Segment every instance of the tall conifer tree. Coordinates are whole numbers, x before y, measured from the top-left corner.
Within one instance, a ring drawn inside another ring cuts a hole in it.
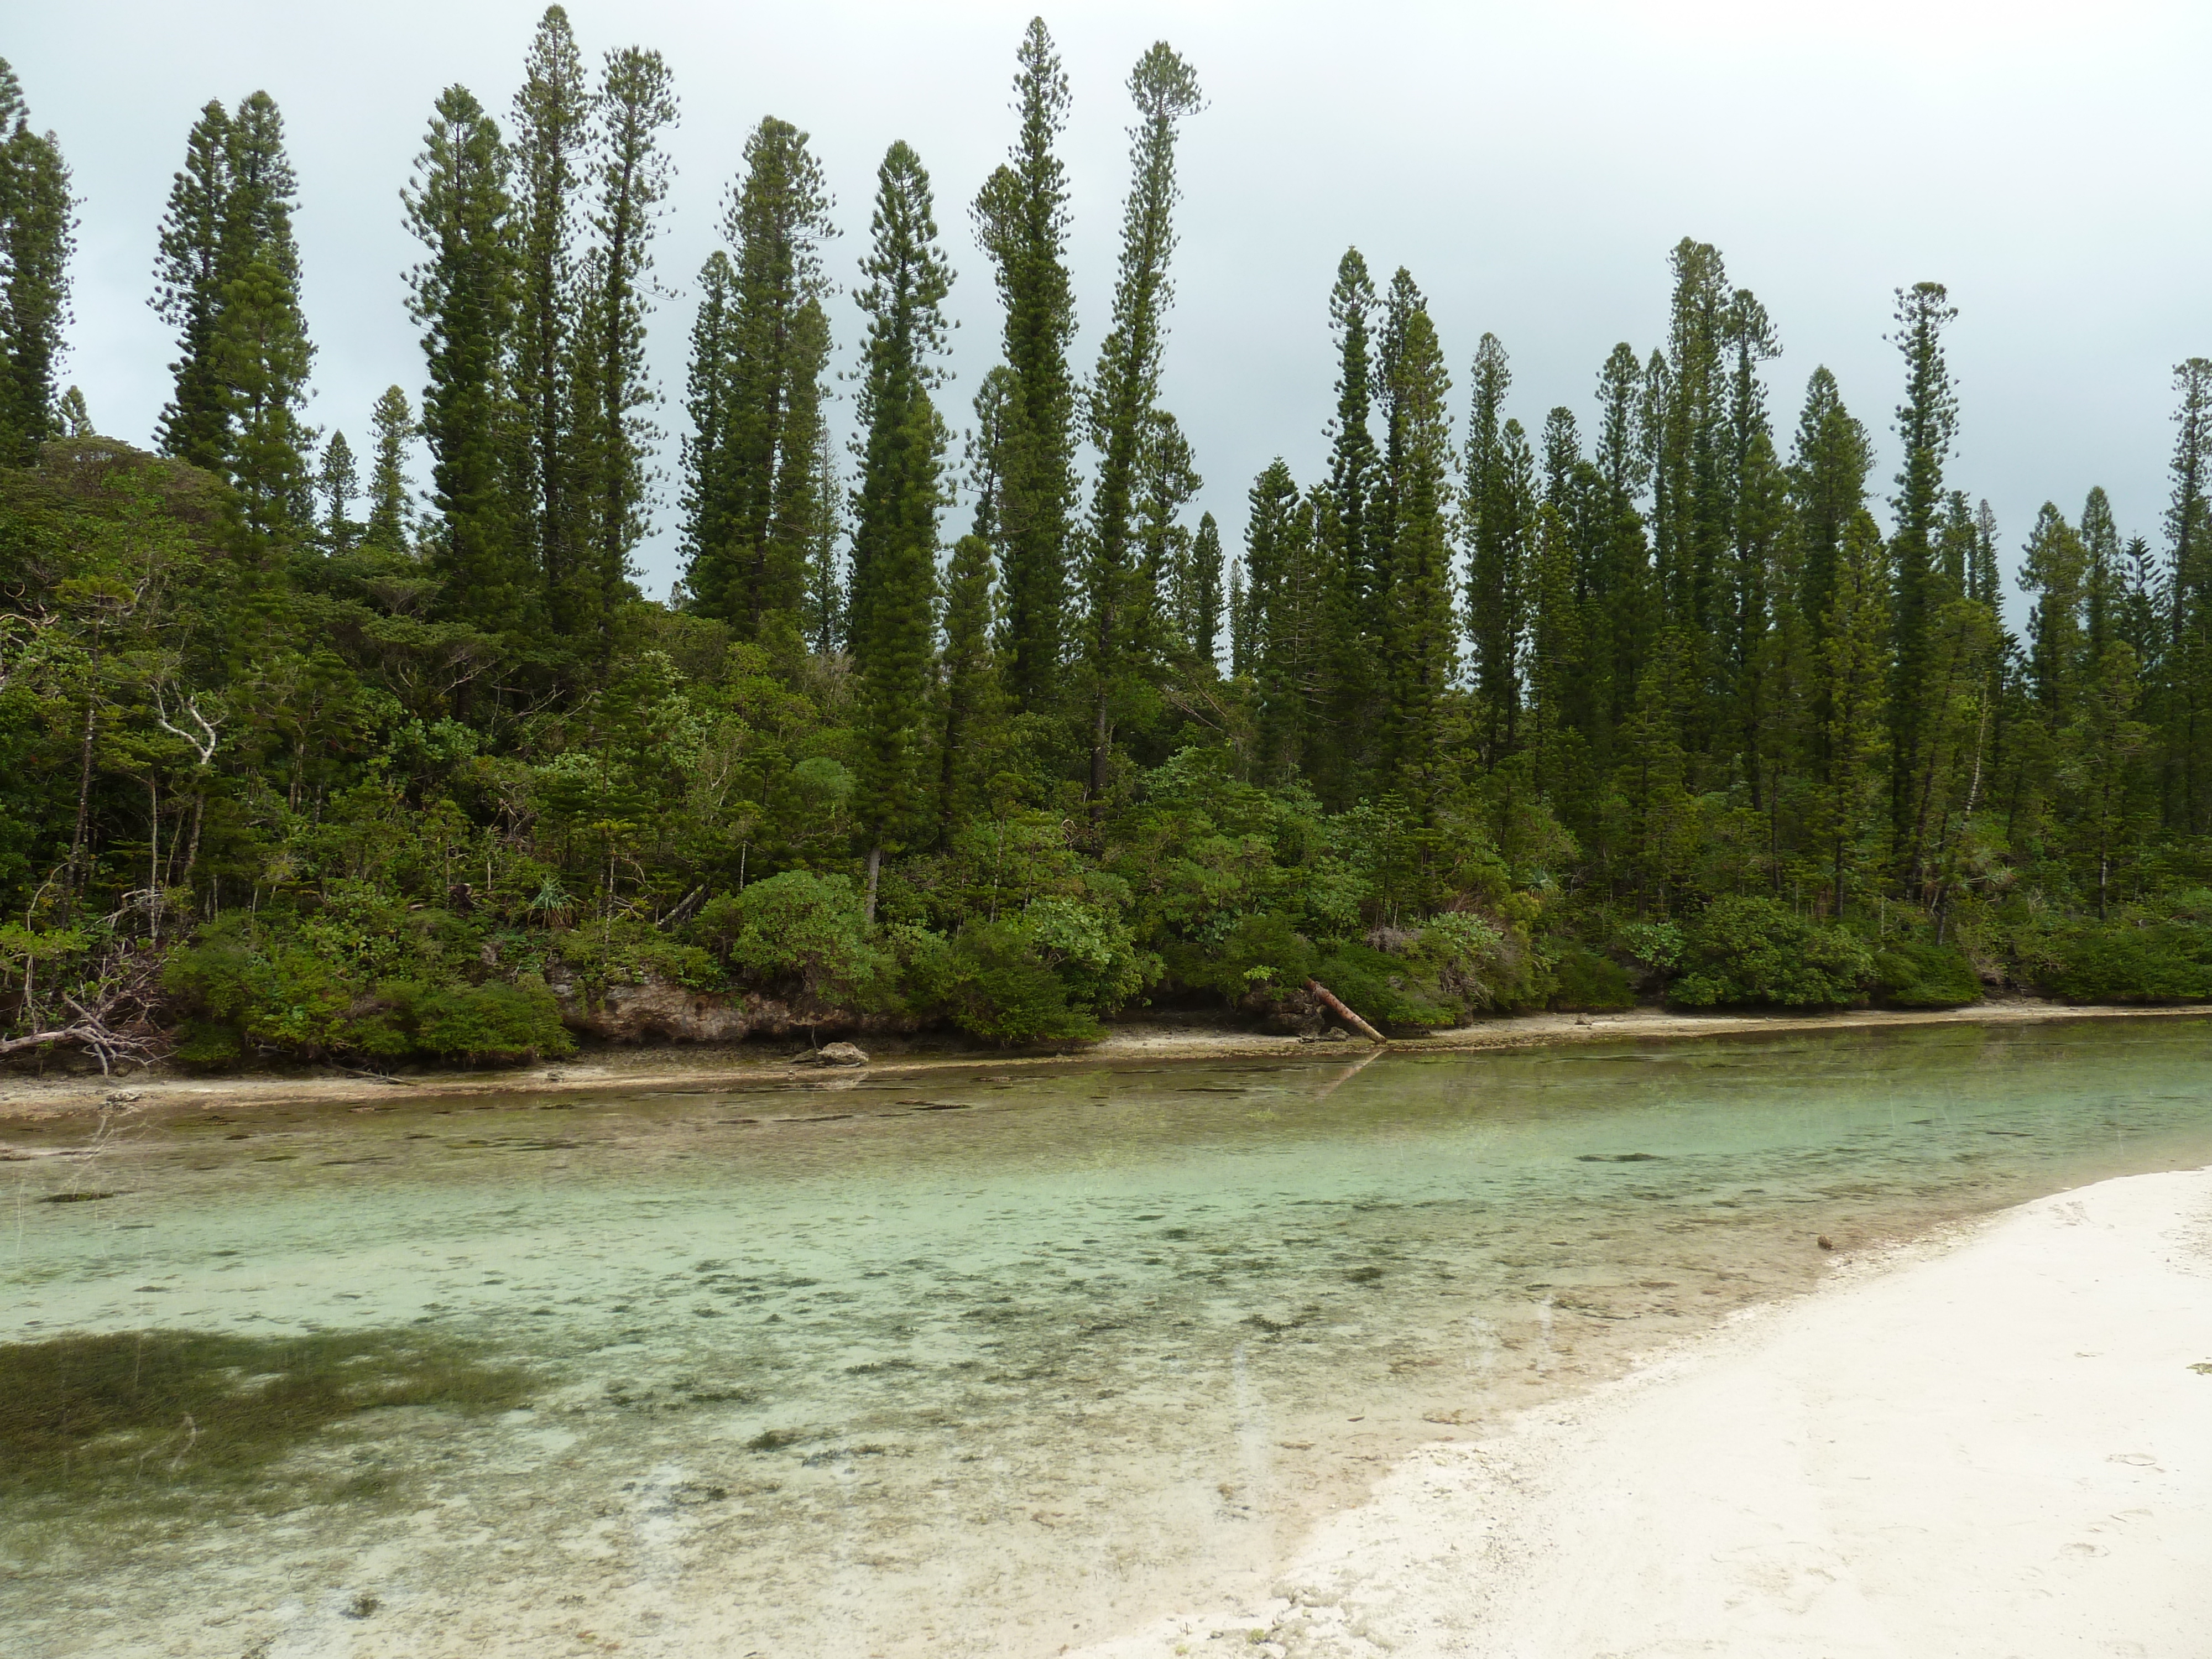
[[[1913,810],[1910,781],[1917,776],[1930,715],[1928,690],[1934,613],[1942,602],[1934,544],[1943,497],[1943,464],[1954,441],[1958,403],[1942,349],[1941,332],[1957,315],[1942,283],[1925,282],[1897,291],[1896,333],[1892,337],[1905,363],[1905,398],[1897,410],[1895,429],[1904,453],[1893,503],[1895,518],[1892,556],[1895,637],[1890,708],[1893,813],[1900,846],[1906,841]]]
[[[442,613],[489,630],[524,631],[537,622],[536,581],[520,547],[508,460],[516,417],[504,368],[515,292],[507,153],[493,121],[466,88],[456,85],[441,94],[411,185],[404,197],[410,226],[428,254],[410,274],[410,309],[422,330],[430,380],[423,398],[421,427],[431,451],[434,498],[441,519],[430,538],[432,566],[443,582],[438,602]]]
[[[903,141],[893,143],[881,165],[860,307],[868,318],[859,404],[861,472],[855,501],[850,629],[860,676],[859,817],[867,849],[867,914],[872,921],[881,856],[906,833],[918,810],[926,730],[945,430],[929,394],[942,375],[933,361],[944,349],[946,329],[941,307],[953,276],[939,247],[929,178],[914,151]]]
[[[819,467],[822,386],[830,343],[820,246],[836,234],[829,217],[832,202],[805,135],[787,121],[768,116],[746,141],[744,177],[732,194],[723,232],[735,256],[714,255],[702,276],[703,303],[695,328],[688,408],[696,436],[686,453],[687,583],[700,611],[728,622],[736,634],[790,661],[800,652],[807,562],[828,483]]]
[[[1385,660],[1386,695],[1380,714],[1388,780],[1425,822],[1440,803],[1444,770],[1441,725],[1442,706],[1456,665],[1450,573],[1450,500],[1453,465],[1447,401],[1450,385],[1439,342],[1419,291],[1402,268],[1394,279],[1386,359],[1390,420],[1389,452],[1391,513],[1391,632]]]
[[[659,53],[632,47],[609,53],[595,100],[599,142],[592,168],[594,243],[583,262],[581,307],[574,339],[578,471],[589,495],[577,505],[576,572],[554,599],[556,620],[567,633],[592,638],[603,664],[611,651],[613,619],[629,585],[630,553],[644,533],[649,501],[647,455],[659,431],[648,412],[659,398],[646,365],[646,325],[652,294],[650,246],[672,169],[663,143],[678,114],[670,74]]]
[[[1179,123],[1200,106],[1195,74],[1164,42],[1158,42],[1140,58],[1127,83],[1139,118],[1131,132],[1133,179],[1127,203],[1111,331],[1103,344],[1089,401],[1093,441],[1101,453],[1092,500],[1084,585],[1086,610],[1083,649],[1090,746],[1089,793],[1103,811],[1117,712],[1152,665],[1144,657],[1145,626],[1154,597],[1140,590],[1146,572],[1134,534],[1142,448],[1158,389],[1171,289],[1168,270],[1176,240],[1171,216],[1179,194],[1175,174],[1175,146]]]
[[[397,553],[410,550],[414,514],[410,480],[405,471],[406,449],[416,434],[412,412],[404,391],[395,384],[379,396],[372,413],[371,471],[368,490],[368,513],[362,535],[362,543]]]
[[[978,239],[991,260],[1004,312],[1004,376],[996,391],[1000,404],[994,421],[998,499],[993,529],[1003,574],[1002,655],[1006,693],[1016,708],[1033,712],[1055,708],[1064,700],[1060,671],[1066,647],[1069,561],[1077,484],[1073,460],[1076,387],[1067,359],[1076,323],[1065,252],[1068,226],[1065,171],[1054,148],[1066,124],[1068,83],[1043,21],[1031,20],[1018,53],[1014,106],[1020,125],[1009,160],[990,175],[974,206]]]
[[[40,443],[62,434],[61,397],[56,381],[69,313],[69,261],[75,246],[70,176],[54,135],[32,130],[13,71],[0,59],[0,460],[24,465],[35,457]]]
[[[518,524],[538,572],[556,604],[571,584],[580,534],[579,507],[568,498],[577,465],[573,354],[579,316],[577,223],[591,138],[591,106],[583,64],[566,10],[556,4],[544,12],[532,41],[513,109],[516,284],[509,376],[519,414]]]

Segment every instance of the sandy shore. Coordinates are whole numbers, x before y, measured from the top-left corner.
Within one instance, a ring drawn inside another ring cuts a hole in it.
[[[1558,1659],[1723,1654],[1856,1659],[1862,1656],[2116,1656],[2195,1659],[2212,1645],[2212,1169],[2115,1180],[2034,1202],[1880,1262],[1851,1263],[1813,1297],[1748,1317],[1662,1364],[1480,1443],[1425,1447],[1380,1482],[1367,1504],[1329,1519],[1307,1539],[1263,1605],[1219,1602],[1084,1651],[1089,1659],[1144,1659],[1236,1650],[1334,1659],[1430,1656]]]
[[[1114,1025],[1105,1041],[1073,1054],[1035,1054],[898,1042],[878,1045],[866,1073],[800,1066],[794,1047],[769,1043],[594,1048],[570,1060],[517,1068],[412,1072],[391,1079],[335,1067],[230,1077],[194,1076],[167,1068],[119,1074],[0,1073],[0,1121],[91,1114],[120,1096],[143,1109],[250,1109],[254,1107],[386,1103],[402,1093],[419,1097],[608,1091],[708,1091],[818,1084],[980,1066],[1006,1071],[1133,1060],[1286,1058],[1330,1051],[1304,1039],[1176,1024],[1127,1021]],[[2032,999],[2010,999],[1944,1011],[1854,1010],[1818,1013],[1683,1014],[1655,1008],[1601,1015],[1533,1014],[1486,1020],[1389,1045],[1405,1052],[1483,1051],[1607,1040],[1655,1040],[1943,1024],[2007,1024],[2060,1019],[2160,1019],[2212,1018],[2212,1006],[2154,1007],[2076,1006]],[[1355,1051],[1367,1045],[1355,1039],[1337,1051]]]

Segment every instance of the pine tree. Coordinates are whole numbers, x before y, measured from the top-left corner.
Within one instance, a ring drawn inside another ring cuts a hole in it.
[[[1387,776],[1424,823],[1433,817],[1443,792],[1446,763],[1442,750],[1442,705],[1456,666],[1450,574],[1449,515],[1453,461],[1447,404],[1449,382],[1434,326],[1411,276],[1401,269],[1394,279],[1386,360],[1390,413],[1388,489],[1391,506],[1391,628],[1385,661],[1386,692],[1379,714]]]
[[[659,399],[645,362],[646,323],[652,293],[650,244],[672,169],[662,143],[678,112],[669,72],[659,54],[633,47],[608,54],[595,104],[601,139],[590,174],[597,192],[592,223],[595,239],[580,274],[581,303],[574,339],[577,470],[589,495],[575,503],[574,575],[552,596],[557,626],[572,636],[593,638],[602,664],[611,653],[613,618],[629,586],[630,554],[644,533],[649,505],[647,455],[659,434],[647,412]]]
[[[565,9],[549,6],[536,31],[513,106],[515,287],[508,377],[520,416],[516,497],[518,531],[543,583],[558,606],[573,582],[584,510],[568,498],[577,464],[574,353],[579,319],[577,222],[591,143],[591,104],[582,62]]]
[[[916,797],[927,737],[921,723],[927,708],[945,432],[929,394],[942,375],[932,361],[944,350],[947,329],[940,309],[953,276],[939,247],[929,179],[914,151],[902,141],[892,143],[882,164],[860,306],[869,319],[858,409],[865,435],[858,447],[862,471],[856,493],[850,628],[860,678],[859,819],[867,849],[867,915],[872,920],[882,855],[902,837],[921,803]]]
[[[936,832],[940,844],[949,841],[960,820],[978,815],[985,778],[982,738],[997,714],[997,684],[991,645],[993,552],[988,540],[971,533],[957,542],[945,579],[944,641],[937,681],[941,713],[937,733],[940,769]]]
[[[1512,381],[1506,353],[1495,335],[1483,335],[1471,367],[1472,404],[1467,447],[1464,520],[1468,532],[1467,602],[1475,688],[1483,724],[1482,760],[1494,768],[1516,749],[1520,701],[1519,665],[1523,605],[1522,563],[1530,513],[1529,481],[1519,476],[1528,448],[1517,422],[1506,422],[1502,405]]]
[[[1192,549],[1189,621],[1191,646],[1198,664],[1209,673],[1218,672],[1218,655],[1224,619],[1223,553],[1218,527],[1212,513],[1202,513]]]
[[[1656,549],[1661,594],[1668,622],[1707,644],[1714,636],[1716,586],[1733,519],[1726,488],[1728,434],[1726,336],[1730,290],[1719,251],[1685,237],[1670,255],[1674,283],[1668,347],[1645,380],[1652,405]]]
[[[170,366],[175,385],[173,398],[161,415],[159,436],[162,452],[211,471],[225,468],[228,450],[228,408],[213,372],[212,352],[227,276],[224,263],[224,228],[232,187],[230,117],[220,101],[210,101],[189,132],[184,170],[175,174],[161,231],[153,308],[179,332],[179,359]]]
[[[316,492],[320,502],[319,521],[324,549],[333,556],[349,552],[361,540],[363,526],[351,517],[351,507],[360,490],[356,463],[350,446],[342,430],[334,432],[325,445],[316,482]]]
[[[2166,774],[2166,816],[2168,825],[2195,836],[2212,817],[2212,359],[2191,358],[2175,368],[2174,386],[2179,399],[2174,417],[2178,434],[2171,465],[2172,491],[2164,519],[2172,644],[2168,677],[2172,689]]]
[[[846,639],[846,596],[838,546],[843,530],[843,497],[832,439],[826,425],[820,425],[817,431],[816,476],[818,481],[815,523],[808,538],[802,615],[803,629],[808,650],[825,659],[842,647]]]
[[[414,511],[405,466],[406,449],[417,432],[404,391],[395,384],[380,395],[372,412],[371,474],[368,490],[368,515],[362,536],[362,544],[402,553],[410,548]]]
[[[429,374],[420,424],[432,453],[433,498],[441,517],[430,538],[431,565],[444,582],[438,603],[443,614],[491,631],[524,632],[537,621],[536,587],[525,551],[517,546],[516,514],[507,460],[516,417],[503,369],[514,297],[514,265],[506,154],[495,125],[467,89],[455,85],[440,96],[410,188],[404,195],[410,225],[429,256],[410,272],[410,313],[422,328]]]
[[[830,343],[819,247],[836,233],[829,217],[832,204],[805,135],[788,122],[768,116],[746,141],[744,179],[732,192],[723,229],[735,258],[717,252],[702,273],[703,301],[695,329],[687,408],[696,434],[686,453],[685,506],[689,590],[701,612],[728,622],[738,638],[760,643],[788,662],[799,653],[808,553],[820,525],[826,481],[819,465],[821,384]]]
[[[1246,668],[1253,680],[1258,704],[1258,776],[1267,784],[1283,783],[1297,775],[1305,730],[1305,707],[1299,679],[1303,644],[1297,603],[1299,563],[1305,555],[1300,491],[1285,462],[1279,456],[1258,476],[1249,490],[1243,559]]]
[[[1933,613],[1942,598],[1936,582],[1935,532],[1943,495],[1942,468],[1955,433],[1957,400],[1941,347],[1941,331],[1957,315],[1942,284],[1924,282],[1897,292],[1896,343],[1906,368],[1905,398],[1897,410],[1895,428],[1905,453],[1893,503],[1896,522],[1893,543],[1894,658],[1890,711],[1893,747],[1892,772],[1895,825],[1901,847],[1914,809],[1909,781],[1917,775],[1930,713],[1925,681],[1929,671]]]
[[[1835,611],[1837,573],[1845,534],[1864,510],[1870,449],[1865,429],[1843,404],[1833,374],[1822,365],[1810,375],[1789,470],[1789,488],[1794,514],[1796,610],[1803,626],[1804,650],[1815,665],[1827,662],[1827,629]],[[1816,777],[1827,778],[1832,761],[1826,746],[1837,717],[1826,701],[1833,681],[1824,671],[1808,676],[1812,690],[1808,728],[1808,766]],[[1864,615],[1864,607],[1854,604],[1848,612],[1854,619]]]
[[[1326,805],[1340,810],[1357,799],[1373,769],[1374,756],[1364,738],[1364,718],[1378,691],[1377,659],[1389,623],[1384,611],[1388,550],[1380,539],[1375,499],[1381,484],[1381,459],[1370,425],[1376,392],[1371,330],[1377,300],[1366,263],[1357,248],[1348,248],[1341,258],[1329,297],[1328,315],[1337,352],[1336,406],[1328,429],[1330,448],[1325,509],[1317,521],[1324,584],[1322,718],[1310,744],[1312,782]]]
[[[1204,486],[1195,469],[1188,443],[1172,413],[1155,408],[1149,419],[1139,459],[1136,533],[1143,563],[1138,592],[1151,598],[1151,611],[1145,623],[1148,654],[1162,661],[1188,662],[1192,653],[1194,597],[1191,591],[1192,533],[1179,520],[1182,510]]]
[[[63,331],[69,317],[68,263],[75,246],[70,177],[54,134],[40,135],[30,128],[13,71],[0,59],[0,461],[24,465],[34,459],[40,444],[62,432],[56,376],[64,349]]]
[[[1111,331],[1103,343],[1089,400],[1093,441],[1100,453],[1092,501],[1084,586],[1086,609],[1083,655],[1089,714],[1089,794],[1103,810],[1116,714],[1150,668],[1142,653],[1152,598],[1139,588],[1146,573],[1134,536],[1141,450],[1158,389],[1171,289],[1167,271],[1174,247],[1175,148],[1178,123],[1200,106],[1194,71],[1162,41],[1140,58],[1127,83],[1140,118],[1131,132],[1133,179],[1126,207]]]
[[[70,439],[82,439],[98,435],[89,416],[86,398],[80,387],[72,385],[59,401],[58,417],[63,436]]]
[[[1876,862],[1881,839],[1883,771],[1892,586],[1886,547],[1871,516],[1862,508],[1845,522],[1838,543],[1816,660],[1821,726],[1819,746],[1824,757],[1813,829],[1817,844],[1826,847],[1831,872],[1831,915],[1844,915],[1857,878]]]
[[[2022,590],[2037,596],[2029,626],[2028,677],[2035,702],[2047,728],[2055,734],[2073,719],[2084,652],[2083,625],[2090,557],[2081,537],[2053,502],[2045,502],[2027,541],[2020,580]]]
[[[998,502],[993,531],[1005,580],[1001,650],[1006,696],[1025,712],[1051,709],[1063,702],[1062,665],[1066,647],[1070,548],[1077,487],[1073,460],[1076,389],[1067,358],[1076,324],[1065,256],[1068,222],[1065,172],[1054,148],[1066,125],[1069,100],[1066,78],[1042,18],[1032,19],[1018,51],[1014,105],[1021,124],[1009,161],[992,173],[973,207],[978,240],[990,258],[1005,314],[997,456]]]
[[[227,287],[210,358],[222,391],[228,429],[227,462],[243,526],[256,538],[291,537],[313,527],[309,454],[313,437],[301,418],[313,354],[298,305],[296,285],[269,249],[257,250]]]

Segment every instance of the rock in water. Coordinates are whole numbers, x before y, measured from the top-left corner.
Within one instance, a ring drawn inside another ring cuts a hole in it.
[[[1817,1236],[1816,1243],[1819,1249],[1824,1251],[1832,1251],[1835,1247],[1832,1240],[1826,1235]]]
[[[847,1042],[836,1042],[800,1057],[801,1062],[835,1066],[860,1066],[870,1063],[868,1054],[855,1045]]]

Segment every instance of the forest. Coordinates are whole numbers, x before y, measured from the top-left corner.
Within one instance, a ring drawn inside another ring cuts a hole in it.
[[[948,204],[906,141],[884,153],[864,249],[835,247],[830,179],[794,125],[764,116],[733,168],[717,251],[665,312],[653,258],[672,173],[676,80],[655,51],[586,55],[558,6],[544,13],[503,114],[456,84],[435,100],[403,202],[421,251],[407,285],[422,350],[347,434],[307,421],[313,366],[282,114],[266,93],[204,106],[149,243],[151,302],[177,343],[153,453],[102,435],[64,374],[76,204],[64,151],[0,70],[0,1053],[24,1064],[477,1063],[568,1054],[623,988],[653,987],[767,1037],[936,1030],[997,1046],[1083,1042],[1140,1011],[1317,1030],[1313,981],[1394,1033],[1532,1008],[1955,1006],[2003,988],[2087,1002],[2212,1000],[2212,360],[2176,368],[2170,506],[2150,535],[2124,533],[2102,489],[2006,532],[1952,470],[1960,414],[1940,283],[1896,290],[1893,385],[1769,386],[1778,325],[1709,244],[1678,243],[1665,338],[1620,345],[1534,430],[1508,414],[1511,362],[1494,335],[1450,349],[1413,274],[1347,252],[1312,310],[1338,368],[1311,399],[1328,468],[1302,482],[1279,460],[1252,480],[1241,528],[1193,514],[1201,463],[1162,397],[1180,213],[1176,146],[1203,104],[1195,70],[1162,42],[1129,73],[1128,175],[1108,331],[1079,342],[1069,264],[1068,79],[1042,19],[1018,44],[1004,164]],[[999,356],[968,411],[944,408],[951,266],[939,217],[965,211],[1000,305]],[[662,506],[679,514],[685,574],[665,602],[638,588],[635,553]],[[647,368],[647,329],[690,315],[686,384],[663,392]],[[841,360],[831,307],[857,303],[861,338]],[[1876,477],[1871,421],[1894,434],[1900,470]],[[2002,570],[2016,566],[2025,635],[2007,629]],[[832,434],[842,385],[855,437]]]

